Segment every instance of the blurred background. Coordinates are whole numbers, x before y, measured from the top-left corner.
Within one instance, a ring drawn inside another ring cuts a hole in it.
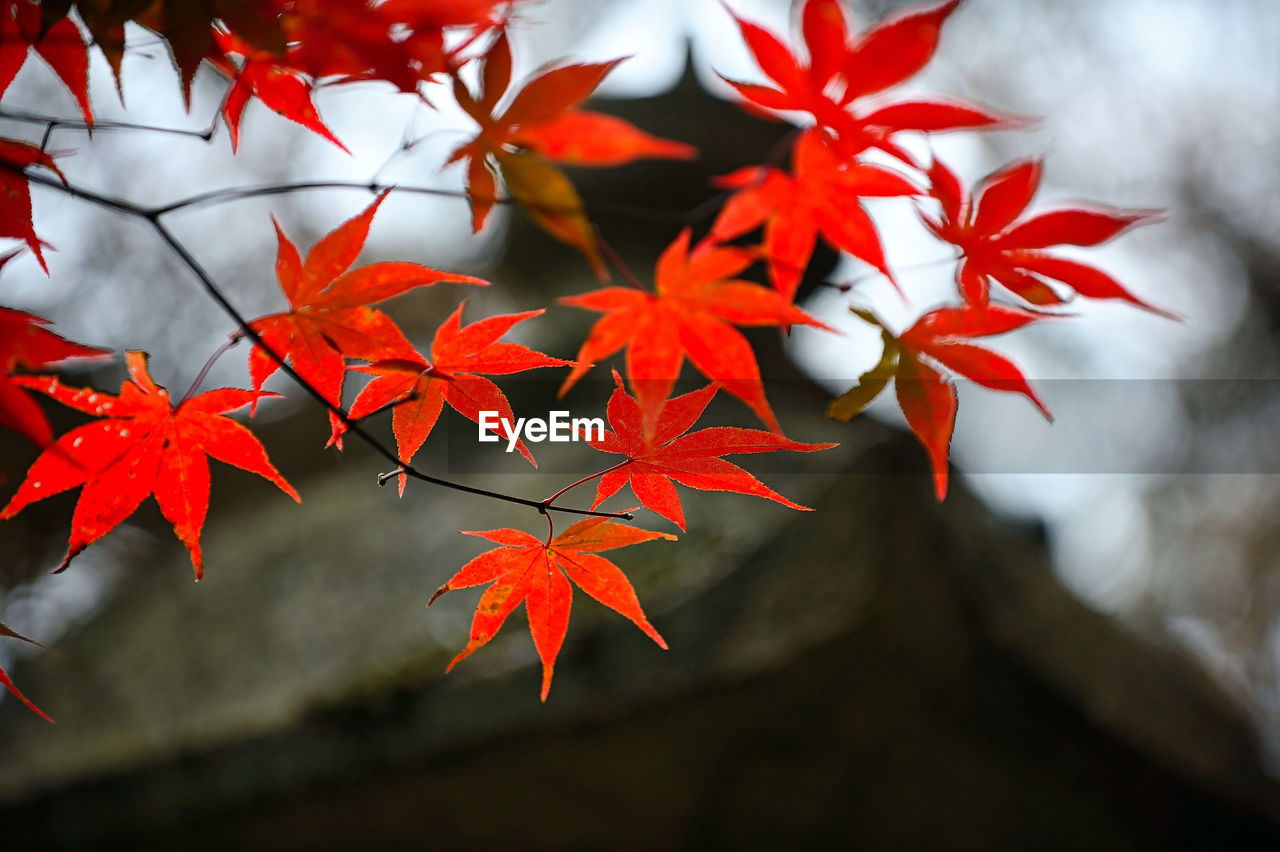
[[[359,446],[324,452],[325,418],[297,394],[261,410],[256,429],[305,502],[299,508],[247,473],[215,469],[203,583],[192,584],[186,555],[151,504],[55,577],[75,495],[47,501],[0,527],[0,622],[56,648],[57,657],[3,644],[0,663],[59,724],[52,728],[9,700],[0,705],[0,819],[19,846],[177,844],[419,845],[450,841],[537,846],[849,842],[868,847],[1275,847],[1280,799],[1280,573],[1277,308],[1280,281],[1280,8],[1267,0],[968,1],[947,24],[938,56],[910,89],[963,97],[1040,120],[1031,131],[936,136],[931,147],[971,181],[1021,156],[1047,156],[1040,206],[1075,198],[1168,211],[1167,220],[1081,254],[1182,323],[1112,304],[1072,304],[1072,316],[994,341],[1023,367],[1057,418],[1050,426],[1023,400],[962,386],[952,497],[935,505],[920,450],[887,399],[846,427],[823,419],[824,402],[877,360],[876,337],[846,310],[868,304],[900,326],[947,297],[950,268],[905,203],[870,203],[910,303],[852,259],[819,254],[804,292],[805,308],[845,334],[753,335],[784,427],[795,440],[841,442],[831,453],[743,464],[815,514],[733,495],[688,495],[689,534],[618,558],[672,649],[666,653],[580,595],[548,704],[538,704],[536,658],[521,619],[445,679],[442,668],[464,643],[476,595],[456,593],[423,610],[429,595],[479,549],[455,530],[543,524],[522,511],[412,485],[402,501],[373,482],[382,462]],[[715,0],[546,0],[526,5],[516,37],[517,76],[557,57],[596,60],[632,55],[601,87],[595,107],[700,148],[700,159],[573,174],[585,199],[676,215],[598,217],[603,232],[643,280],[686,212],[713,195],[707,179],[762,160],[787,129],[737,110],[717,76],[759,78],[730,18]],[[71,180],[145,205],[228,185],[330,178],[460,188],[461,174],[439,167],[470,126],[442,96],[434,113],[371,84],[319,92],[322,115],[353,156],[252,104],[237,157],[220,126],[212,143],[153,134],[55,132]],[[4,270],[0,302],[51,318],[60,334],[94,345],[149,350],[157,382],[181,390],[232,328],[144,227],[37,189],[36,229],[56,246],[47,280],[29,257]],[[586,263],[505,209],[473,237],[463,201],[392,195],[380,212],[363,259],[408,259],[491,278],[491,289],[436,286],[387,307],[421,348],[461,297],[469,318],[540,307],[595,286]],[[367,192],[306,192],[191,210],[171,224],[247,316],[280,310],[269,215],[304,247],[368,204]],[[126,55],[123,110],[104,62],[94,56],[92,95],[99,118],[203,129],[226,84],[202,71],[188,117],[164,48],[138,30]],[[538,498],[568,480],[530,472],[517,457],[477,457],[470,426],[458,417],[422,452],[424,470],[482,470],[467,481]],[[554,306],[512,338],[570,358],[594,317]],[[73,116],[75,105],[35,60],[6,95],[4,107]],[[505,383],[519,412],[545,410],[557,375]],[[786,0],[738,0],[733,9],[780,32],[792,32]],[[594,417],[611,385],[602,370],[567,401]],[[244,348],[220,360],[207,386],[245,384]],[[10,490],[35,452],[6,440],[0,466]],[[708,417],[754,427],[740,403],[720,399]],[[545,445],[544,471],[596,464]],[[910,4],[850,2],[860,24]],[[71,378],[114,388],[120,364]],[[32,127],[0,119],[0,134],[31,134]],[[857,281],[848,293],[817,284]]]

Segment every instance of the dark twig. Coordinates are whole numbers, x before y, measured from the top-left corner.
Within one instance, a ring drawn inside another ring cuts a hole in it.
[[[633,459],[627,458],[620,462],[594,474],[582,478],[562,488],[541,502],[540,512],[547,518],[548,526],[548,533],[544,544],[549,547],[555,531],[554,523],[549,511],[554,508],[555,501],[568,492],[577,487],[599,478],[630,463]],[[629,520],[633,517],[630,512],[619,514]]]
[[[229,301],[208,272],[161,220],[166,210],[159,208],[144,208],[119,198],[92,191],[39,174],[32,174],[0,163],[0,168],[22,172],[31,183],[51,188],[70,196],[150,223],[157,234],[196,278],[208,296],[234,321],[241,336],[248,338],[265,353],[306,392],[332,413],[348,432],[355,435],[381,456],[415,479],[459,491],[532,508],[544,514],[548,511],[632,520],[631,513],[611,513],[546,505],[542,502],[458,483],[418,471],[370,434],[339,405],[332,403],[316,388],[304,379],[288,364],[283,356],[267,345],[239,311]]]
[[[109,120],[95,121],[91,126],[80,120],[65,119],[5,108],[0,110],[0,120],[8,120],[24,123],[45,125],[46,138],[53,130],[60,129],[75,130],[84,132],[111,131],[138,131],[200,139],[205,142],[210,141],[216,127],[216,116],[205,129],[201,130],[148,125]]]
[[[319,180],[299,182],[266,184],[212,190],[152,208],[152,212],[161,216],[180,211],[265,196],[283,195],[306,191],[357,190],[375,194],[390,190],[400,193],[422,195],[465,201],[472,197],[465,191],[433,187],[410,186],[374,181]],[[727,193],[722,193],[686,212],[653,209],[619,204],[587,202],[585,206],[593,218],[619,221],[664,224],[692,224],[705,218],[722,204]],[[575,213],[580,209],[576,204],[563,205],[538,205],[536,209],[548,213]],[[494,204],[506,206],[519,204],[512,197],[496,196],[489,200]]]

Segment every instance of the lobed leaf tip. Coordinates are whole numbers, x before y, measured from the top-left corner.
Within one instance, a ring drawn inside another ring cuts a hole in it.
[[[936,501],[940,503],[946,500],[948,486],[947,475],[945,472],[940,474],[934,474],[934,488]]]

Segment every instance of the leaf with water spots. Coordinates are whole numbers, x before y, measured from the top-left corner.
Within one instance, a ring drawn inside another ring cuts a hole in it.
[[[38,457],[7,506],[0,513],[0,520],[9,519],[32,503],[77,487],[82,489],[74,512],[68,552],[57,570],[65,569],[72,558],[129,517],[147,497],[153,495],[162,513],[190,554],[197,580],[204,576],[200,538],[210,500],[210,474],[207,456],[263,476],[299,503],[300,497],[271,464],[260,442],[245,426],[223,415],[252,403],[260,394],[248,390],[216,389],[173,404],[167,390],[155,384],[147,372],[145,353],[135,351],[126,354],[129,375],[118,395],[67,386],[55,377],[18,377],[16,384],[44,393],[64,405],[100,418],[69,431]]]

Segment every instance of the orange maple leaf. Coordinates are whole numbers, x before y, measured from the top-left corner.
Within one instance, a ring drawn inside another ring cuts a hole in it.
[[[716,384],[668,400],[659,411],[656,427],[646,427],[640,405],[622,386],[622,376],[612,372],[617,386],[609,400],[608,415],[613,431],[606,431],[602,440],[590,442],[600,452],[626,455],[626,461],[604,474],[596,486],[594,509],[629,484],[639,502],[684,530],[686,517],[673,481],[700,491],[732,491],[759,496],[792,509],[810,510],[784,497],[722,456],[744,453],[772,453],[782,449],[804,454],[831,448],[836,444],[803,444],[772,432],[719,425],[689,433],[716,393]]]
[[[757,362],[748,340],[734,327],[807,325],[830,330],[771,288],[735,278],[759,258],[753,250],[704,242],[689,252],[690,230],[685,229],[660,257],[655,268],[655,291],[651,293],[633,288],[609,287],[579,296],[560,298],[563,304],[606,313],[594,326],[579,352],[576,365],[559,392],[564,395],[595,363],[626,347],[626,374],[651,430],[657,423],[662,404],[669,398],[686,357],[710,379],[745,402],[772,431],[782,431],[766,399]]]
[[[438,330],[432,344],[430,361],[414,352],[413,357],[376,362],[359,370],[375,376],[356,398],[348,415],[358,419],[403,399],[394,409],[392,420],[400,461],[408,463],[430,434],[445,404],[478,424],[481,411],[493,411],[509,422],[516,420],[509,402],[498,386],[482,375],[504,375],[542,367],[567,366],[570,362],[548,356],[518,344],[498,342],[501,337],[519,322],[541,315],[543,310],[492,317],[461,327],[461,316],[465,303],[459,306]],[[522,439],[515,446],[535,468],[536,462]],[[511,438],[506,427],[493,430],[503,438]],[[401,473],[399,485],[402,495],[407,478]]]
[[[809,510],[772,490],[746,471],[720,457],[730,454],[762,453],[783,450],[809,452],[832,448],[835,444],[803,444],[771,432],[733,427],[711,427],[688,434],[717,391],[716,384],[664,401],[655,426],[646,428],[640,404],[627,393],[616,370],[613,375],[617,386],[607,406],[607,416],[612,430],[605,433],[602,440],[592,441],[591,446],[600,451],[625,455],[626,461],[605,473],[599,480],[593,510],[627,484],[644,506],[685,529],[685,518],[673,481],[699,490],[736,492],[762,497],[797,510]]]
[[[970,338],[1000,335],[1044,319],[1046,315],[994,303],[986,306],[942,307],[925,314],[898,336],[889,331],[875,314],[861,309],[852,309],[860,318],[882,329],[883,354],[879,363],[861,376],[855,386],[828,406],[828,417],[846,422],[872,402],[892,379],[901,409],[910,427],[929,454],[937,500],[945,499],[948,485],[948,453],[958,407],[957,389],[945,369],[992,390],[1020,393],[1028,398],[1048,420],[1053,421],[1048,409],[1028,383],[1018,367],[1002,355],[968,342]]]
[[[842,163],[824,143],[821,131],[809,130],[800,136],[792,151],[792,175],[773,168],[754,167],[741,170],[718,180],[718,185],[735,190],[716,219],[710,237],[718,241],[728,241],[764,225],[764,249],[773,286],[787,298],[793,299],[820,235],[836,250],[844,250],[875,268],[897,286],[888,266],[875,224],[861,204],[861,198],[919,195],[922,191],[903,176],[885,168],[856,161]]]
[[[153,494],[162,513],[190,554],[197,580],[203,576],[203,560],[199,541],[209,504],[210,476],[207,456],[263,476],[299,503],[300,498],[269,461],[261,444],[247,428],[224,414],[251,404],[260,394],[246,390],[217,388],[173,405],[167,390],[155,384],[147,372],[145,352],[131,351],[125,356],[130,378],[124,382],[119,395],[65,385],[55,377],[19,377],[15,383],[42,392],[63,405],[102,418],[70,430],[40,455],[0,516],[0,521],[12,517],[30,504],[74,488],[83,487],[73,515],[68,552],[57,570],[63,570],[77,554],[129,517],[147,497]]]
[[[651,136],[621,119],[576,109],[622,59],[602,63],[569,65],[542,71],[509,98],[512,64],[510,46],[504,30],[481,60],[481,87],[475,95],[456,77],[453,91],[458,104],[480,127],[479,134],[453,152],[447,162],[465,162],[474,230],[480,231],[496,199],[495,173],[500,172],[509,193],[524,206],[534,220],[551,235],[583,252],[603,280],[608,277],[581,200],[568,178],[547,160],[578,166],[612,166],[643,158],[691,158],[697,154],[692,146]],[[505,108],[498,108],[503,99],[509,100]]]
[[[659,646],[666,650],[666,643],[645,617],[631,584],[614,563],[595,554],[656,539],[675,540],[673,535],[640,530],[602,518],[588,518],[569,527],[562,534],[546,542],[520,530],[504,529],[466,533],[503,545],[472,559],[432,596],[430,603],[447,591],[490,583],[477,606],[467,646],[449,663],[448,670],[492,639],[510,614],[523,602],[526,606],[530,630],[543,667],[541,698],[545,702],[551,685],[555,660],[567,632],[572,600],[572,582],[593,598],[632,621]]]
[[[888,18],[855,36],[848,30],[847,17],[839,0],[806,0],[801,13],[802,34],[809,53],[807,62],[791,50],[775,34],[732,13],[750,52],[771,83],[762,85],[725,79],[752,107],[766,111],[800,111],[809,113],[830,135],[833,146],[846,158],[855,156],[869,148],[878,148],[910,164],[915,161],[891,139],[899,132],[933,133],[953,130],[1004,127],[1021,122],[980,107],[955,100],[934,99],[868,103],[863,100],[908,79],[924,67],[936,51],[942,25],[961,3],[954,0]]]
[[[487,286],[487,282],[474,277],[441,272],[413,262],[383,262],[351,269],[368,235],[372,219],[388,192],[382,193],[370,206],[317,242],[304,260],[276,222],[279,247],[276,265],[277,278],[291,310],[255,319],[248,325],[277,356],[287,357],[297,374],[334,406],[340,406],[347,358],[372,362],[416,356],[415,350],[389,316],[369,306],[418,287],[447,282]],[[260,390],[264,382],[279,369],[279,363],[259,346],[253,347],[248,360],[254,390]],[[335,437],[342,433],[341,421],[330,411],[330,421]]]

